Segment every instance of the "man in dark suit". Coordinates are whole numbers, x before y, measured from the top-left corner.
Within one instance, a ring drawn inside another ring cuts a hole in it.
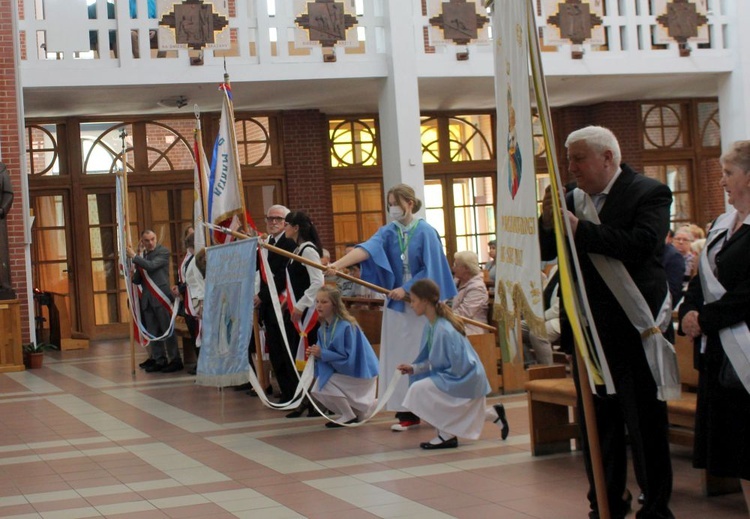
[[[298,381],[295,366],[289,358],[274,309],[267,281],[261,277],[260,289],[256,302],[259,308],[259,316],[265,326],[270,361],[281,392],[281,402],[286,402],[292,400]],[[269,244],[290,252],[295,251],[296,243],[284,235],[284,218],[289,213],[289,209],[281,205],[273,205],[268,210],[266,216],[266,224]],[[286,288],[286,266],[289,259],[277,253],[268,252],[268,262],[277,292],[279,296]],[[287,312],[283,312],[284,324],[290,345],[296,343],[296,336],[290,333],[295,333]]]
[[[140,302],[141,317],[145,328],[154,336],[162,336],[169,328],[171,317],[171,295],[169,271],[170,253],[168,249],[157,242],[157,236],[152,230],[142,231],[138,255],[131,247],[127,247],[127,254],[132,259],[135,269],[133,283],[141,285],[142,291]],[[139,365],[147,372],[175,372],[184,369],[176,338],[173,332],[166,339],[150,342],[150,358]]]
[[[637,482],[645,494],[644,504],[636,518],[673,518],[668,505],[672,487],[672,472],[668,441],[666,403],[657,399],[657,386],[650,369],[640,335],[598,271],[589,254],[596,254],[621,261],[636,288],[643,296],[652,315],[656,317],[666,298],[667,280],[661,261],[661,253],[669,225],[669,211],[673,196],[666,185],[637,173],[621,162],[619,144],[611,131],[600,127],[588,127],[572,133],[566,141],[570,172],[575,176],[579,190],[578,200],[590,198],[599,217],[600,224],[576,217],[575,191],[567,193],[565,217],[569,220],[577,250],[589,304],[611,375],[616,395],[606,395],[603,387],[594,400],[611,518],[623,518],[629,512],[632,496],[626,488],[627,473],[626,428],[629,436]],[[556,257],[552,219],[551,196],[548,191],[545,196],[540,234],[543,261]],[[585,463],[590,485],[588,497],[591,504],[590,518],[598,518],[588,444],[583,430]],[[571,333],[563,333],[562,346],[572,349]],[[582,406],[579,400],[579,422],[584,429]],[[576,373],[576,384],[580,391],[580,382]],[[624,285],[623,280],[613,280]]]

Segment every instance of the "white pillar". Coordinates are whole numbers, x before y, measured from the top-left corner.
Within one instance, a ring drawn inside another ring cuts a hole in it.
[[[735,64],[734,71],[719,78],[718,87],[722,146],[725,151],[733,141],[750,139],[750,98],[748,94],[750,90],[750,31],[746,30],[750,22],[750,3],[746,0],[727,0],[728,17],[731,22],[727,28],[728,48],[732,50],[735,57]]]
[[[728,48],[733,51],[735,58],[735,64],[734,71],[719,78],[718,83],[719,113],[720,117],[722,149],[727,150],[729,145],[738,140],[745,140],[750,139],[750,99],[747,94],[750,87],[750,32],[745,29],[750,22],[750,3],[746,0],[726,0],[728,18],[734,22],[727,26]],[[725,206],[729,209],[728,203],[725,196]]]
[[[388,62],[388,75],[382,87],[379,100],[379,122],[382,166],[385,191],[399,183],[404,183],[413,187],[418,198],[424,201],[424,169],[421,156],[420,125],[420,112],[417,70],[417,56],[420,50],[416,48],[416,42],[421,40],[422,29],[414,23],[418,16],[419,2],[412,0],[384,0],[386,25],[385,29],[386,51]],[[415,32],[419,31],[419,39]]]

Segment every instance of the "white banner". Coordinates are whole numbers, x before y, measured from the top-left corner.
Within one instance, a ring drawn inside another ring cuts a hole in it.
[[[234,126],[234,119],[230,96],[232,92],[228,84],[222,85],[223,102],[218,134],[215,142],[209,180],[208,203],[209,222],[218,225],[236,230],[240,225],[239,218],[243,211],[242,194],[239,189],[241,174],[240,164],[235,141]],[[231,237],[227,235],[215,235],[220,242],[230,241]]]
[[[495,86],[497,110],[497,156],[498,162],[497,191],[497,241],[495,314],[507,331],[515,328],[515,320],[521,316],[535,333],[544,336],[541,266],[537,229],[537,208],[534,147],[531,115],[526,8],[526,0],[507,0],[493,9],[493,26],[497,32],[495,50]],[[515,340],[510,340],[510,362],[515,356]]]

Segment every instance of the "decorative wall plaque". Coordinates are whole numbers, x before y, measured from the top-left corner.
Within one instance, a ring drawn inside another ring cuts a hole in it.
[[[655,34],[655,43],[660,44],[668,44],[676,41],[680,47],[680,54],[685,57],[691,53],[687,45],[688,41],[695,43],[709,43],[707,9],[707,0],[657,0],[655,13],[662,13],[656,17],[657,24]]]
[[[319,44],[326,48],[331,48],[338,43],[347,41],[347,31],[358,23],[356,17],[346,12],[344,2],[332,0],[317,0],[306,3],[307,12],[300,15],[295,19],[295,23],[307,32],[307,38],[309,42]]]
[[[442,13],[429,19],[430,24],[442,30],[444,40],[449,40],[458,45],[465,45],[479,38],[479,30],[489,23],[489,18],[477,12],[477,6],[482,5],[475,2],[468,2],[465,0],[451,0],[441,4]]]
[[[603,10],[602,0],[594,0],[590,2],[586,0],[545,0],[546,13],[551,13],[547,19],[547,23],[543,32],[546,45],[560,45],[569,44],[580,45],[587,41],[592,44],[600,45],[605,43],[602,14]]]
[[[231,45],[230,39],[227,0],[183,0],[179,2],[172,0],[159,0],[157,14],[159,21],[159,50],[166,50],[189,49],[200,50],[204,48],[219,49],[229,49]]]

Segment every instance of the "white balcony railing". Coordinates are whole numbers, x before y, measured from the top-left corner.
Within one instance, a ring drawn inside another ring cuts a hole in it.
[[[24,87],[123,84],[156,82],[155,77],[168,73],[179,83],[215,81],[217,70],[226,62],[235,79],[246,81],[350,77],[381,77],[387,73],[385,0],[344,0],[349,11],[356,16],[357,24],[349,36],[349,44],[335,47],[336,63],[324,63],[321,46],[301,44],[295,20],[308,2],[300,0],[228,0],[231,50],[205,50],[197,61],[198,52],[185,50],[158,53],[153,36],[158,26],[157,20],[148,17],[148,0],[17,0],[19,5],[18,29],[22,52],[22,79]],[[545,49],[545,70],[552,75],[706,72],[727,72],[732,68],[732,53],[727,37],[732,21],[724,10],[726,5],[738,0],[708,0],[708,24],[710,43],[698,46],[692,43],[690,57],[680,59],[677,43],[661,46],[652,44],[657,14],[653,12],[655,0],[603,0],[605,9],[604,24],[606,46],[583,44],[584,59],[572,60],[570,44]],[[424,12],[422,0],[397,0],[411,3],[414,19],[414,40],[418,55],[418,75],[426,77],[450,74],[460,76],[487,76],[492,74],[491,60],[492,46],[486,43],[474,43],[457,49],[454,45],[433,44],[426,36],[430,18],[440,13]],[[470,59],[466,65],[456,65],[455,52],[469,50]],[[62,2],[65,6],[65,17],[53,18],[49,13],[60,13],[53,6]],[[546,23],[548,13],[540,12],[537,19],[539,27]],[[131,17],[131,2],[137,7],[137,17]],[[427,1],[428,11],[441,2]]]

